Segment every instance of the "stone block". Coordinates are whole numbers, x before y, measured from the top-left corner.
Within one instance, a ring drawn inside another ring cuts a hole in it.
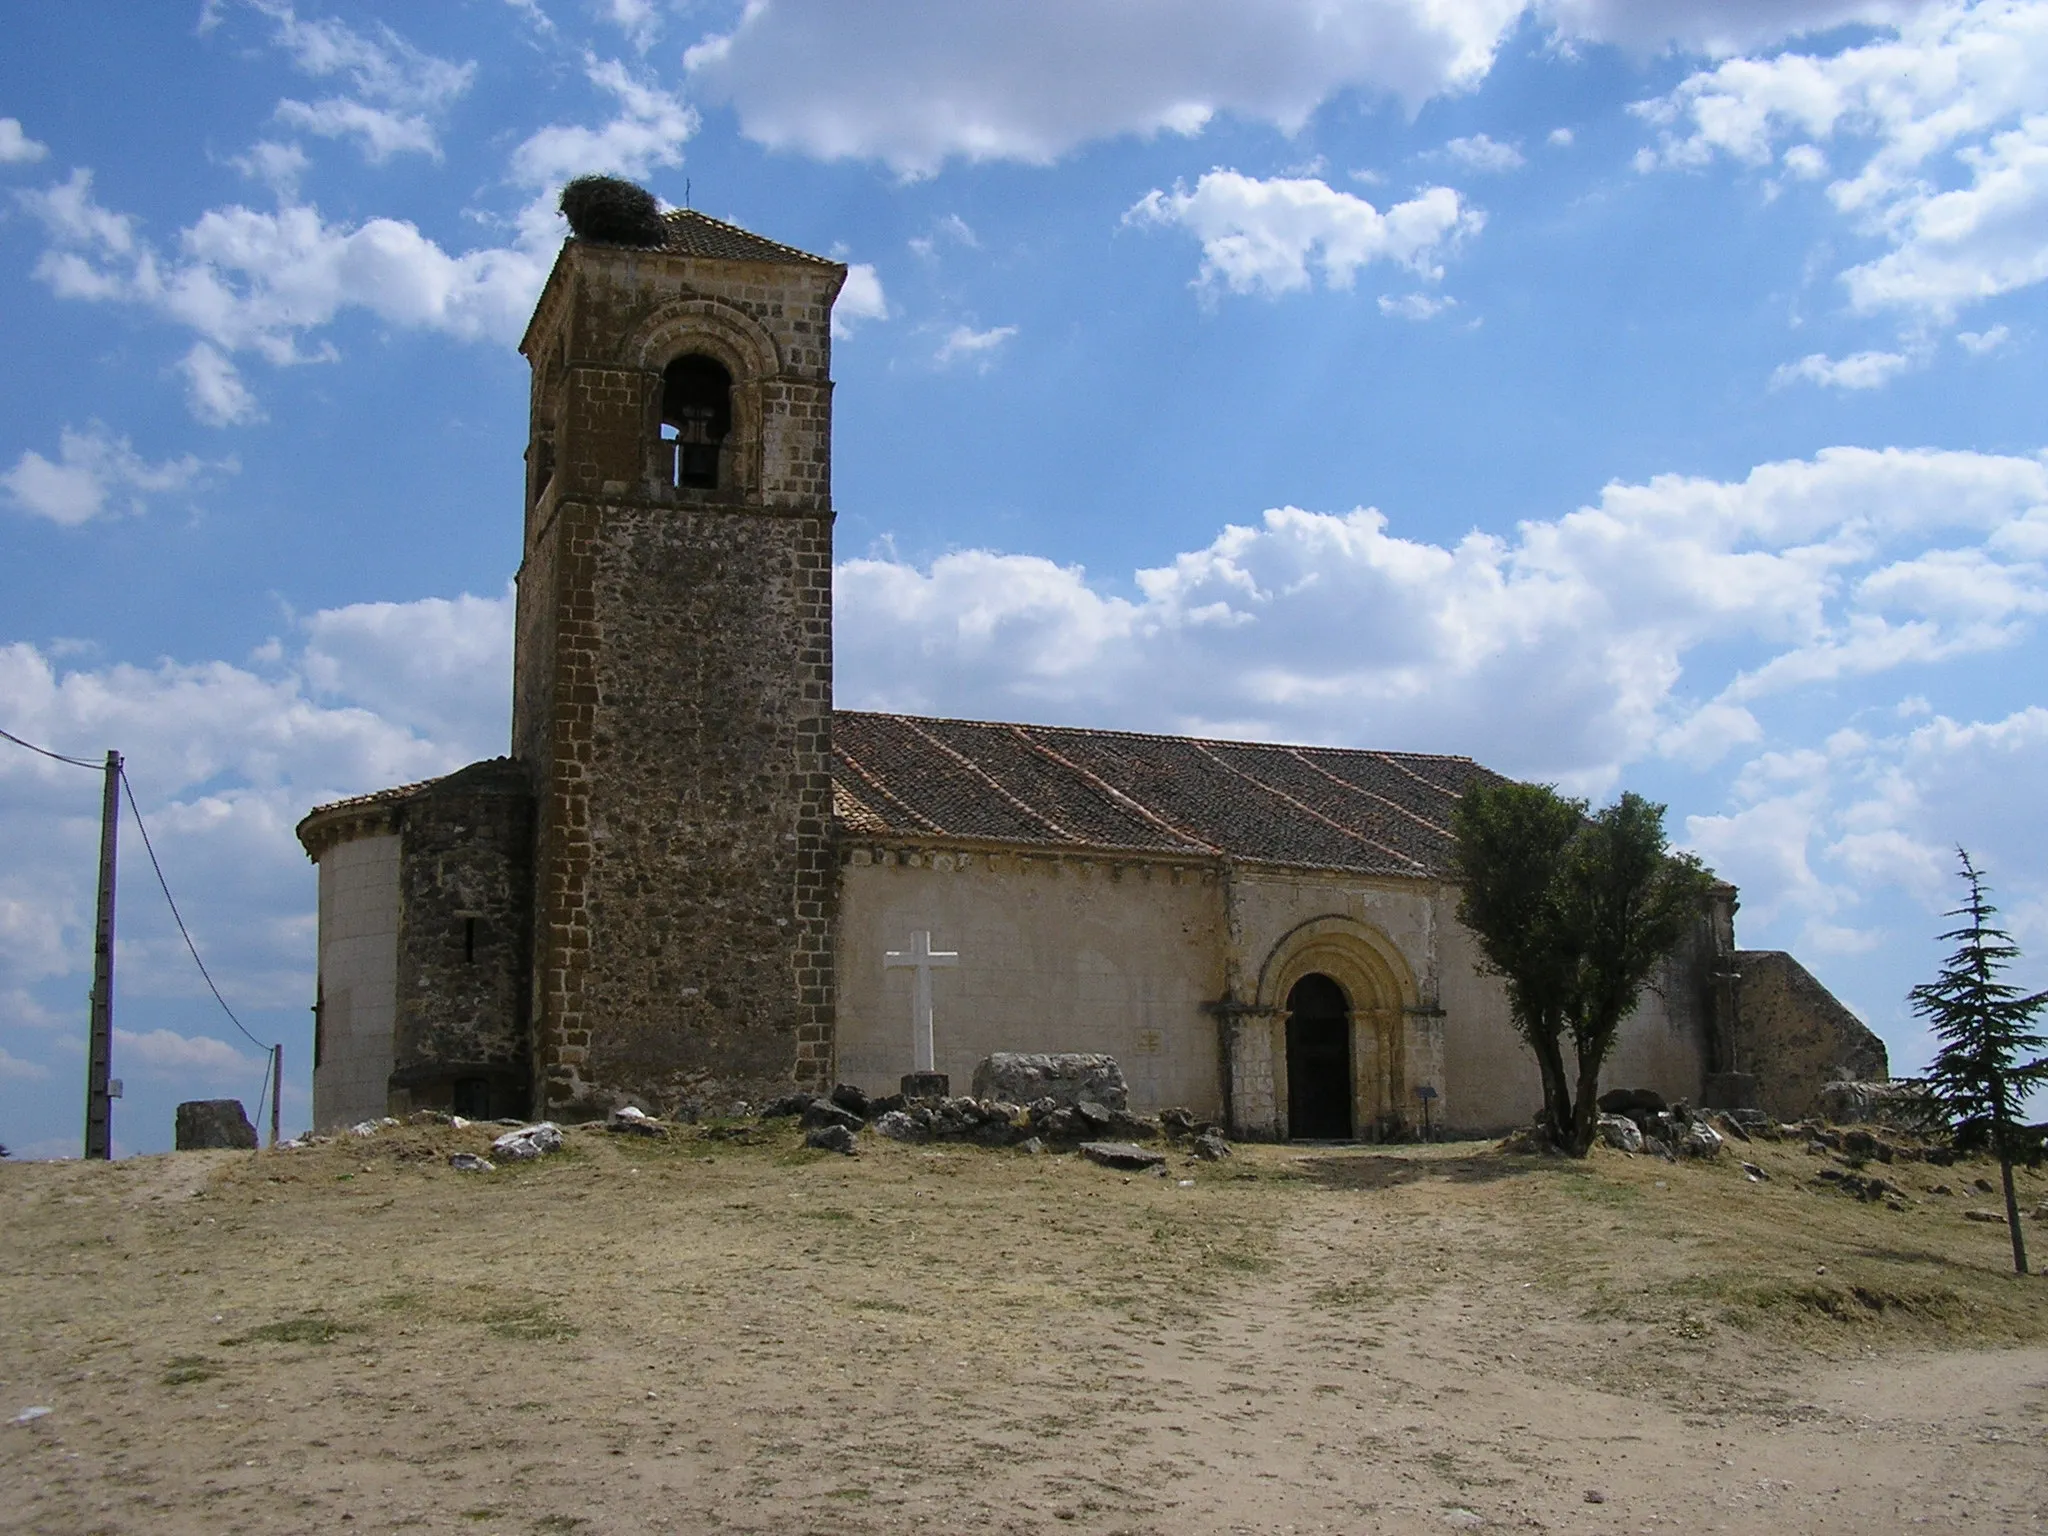
[[[203,1101],[186,1101],[177,1106],[175,1114],[175,1150],[239,1149],[252,1150],[259,1146],[256,1130],[248,1119],[240,1101],[234,1098]]]
[[[1076,1107],[1086,1101],[1116,1112],[1128,1107],[1128,1087],[1118,1060],[1106,1054],[1078,1053],[1057,1054],[997,1052],[981,1060],[974,1073],[973,1088],[974,1097],[1030,1105],[1049,1098],[1062,1107]]]

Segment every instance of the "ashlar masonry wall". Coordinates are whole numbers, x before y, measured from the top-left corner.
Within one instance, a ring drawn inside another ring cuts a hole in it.
[[[313,1072],[313,1129],[322,1132],[385,1114],[393,1055],[400,906],[400,837],[394,832],[359,837],[325,849],[318,862],[318,987],[315,1064]]]

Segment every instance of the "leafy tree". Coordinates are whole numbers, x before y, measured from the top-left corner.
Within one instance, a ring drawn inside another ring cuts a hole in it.
[[[2033,1024],[2048,1005],[2048,992],[2025,995],[1997,978],[2020,954],[2007,932],[1989,923],[1996,913],[1980,873],[1965,850],[1956,850],[1969,893],[1964,906],[1945,914],[1968,922],[1939,937],[1958,944],[1934,982],[1914,987],[1908,994],[1913,1013],[1925,1019],[1942,1045],[1924,1079],[1928,1093],[1951,1124],[1958,1145],[1987,1147],[1999,1159],[2015,1272],[2029,1271],[2012,1172],[2015,1159],[2029,1154],[2030,1135],[2017,1118],[2029,1091],[2048,1082],[2048,1039]]]
[[[1502,782],[1473,785],[1463,796],[1454,823],[1454,864],[1462,884],[1459,918],[1477,937],[1487,970],[1505,981],[1512,1020],[1537,1057],[1544,1093],[1542,1127],[1552,1144],[1574,1156],[1586,1156],[1596,1133],[1599,1074],[1654,968],[1687,933],[1703,909],[1713,877],[1693,856],[1672,854],[1663,829],[1664,807],[1631,793],[1589,816],[1586,802],[1559,795],[1553,787]],[[1562,1042],[1569,1036],[1574,1061],[1568,1071]]]

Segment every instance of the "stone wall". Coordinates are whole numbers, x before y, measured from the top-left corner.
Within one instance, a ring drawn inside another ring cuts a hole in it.
[[[318,980],[312,1128],[323,1132],[386,1113],[395,1012],[399,910],[400,838],[393,829],[356,837],[324,848],[318,859]]]
[[[821,261],[727,261],[571,243],[564,248],[522,347],[535,369],[534,429],[551,431],[551,479],[531,492],[526,559],[519,579],[514,741],[537,790],[536,901],[532,1004],[540,1108],[562,1117],[594,1113],[625,1099],[661,1108],[767,1095],[795,1080],[823,1086],[831,1074],[834,1003],[831,927],[837,885],[830,844],[831,570],[829,322],[843,268]],[[687,352],[716,357],[733,377],[732,422],[716,490],[675,487],[659,435],[662,369]]]
[[[1798,1119],[1818,1112],[1821,1085],[1839,1079],[1882,1081],[1889,1077],[1885,1044],[1790,954],[1775,951],[1737,950],[1734,957],[1737,972],[1735,1050],[1737,1069],[1758,1078],[1759,1107],[1780,1120]]]
[[[396,983],[398,1001],[392,1057],[391,1111],[431,1106],[478,1118],[525,1115],[530,1107],[531,1073],[527,1018],[533,805],[524,772],[509,759],[495,759],[441,778],[408,796],[401,811],[400,912]]]

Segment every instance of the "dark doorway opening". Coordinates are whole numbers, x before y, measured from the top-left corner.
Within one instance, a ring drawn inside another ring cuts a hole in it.
[[[720,485],[720,451],[732,425],[731,393],[732,379],[727,369],[715,360],[695,353],[674,360],[663,373],[662,437],[673,446],[673,484],[682,488],[717,489]]]
[[[1348,1140],[1354,1138],[1350,1011],[1343,989],[1326,975],[1312,974],[1299,980],[1289,993],[1286,1043],[1290,1138],[1298,1140]]]

